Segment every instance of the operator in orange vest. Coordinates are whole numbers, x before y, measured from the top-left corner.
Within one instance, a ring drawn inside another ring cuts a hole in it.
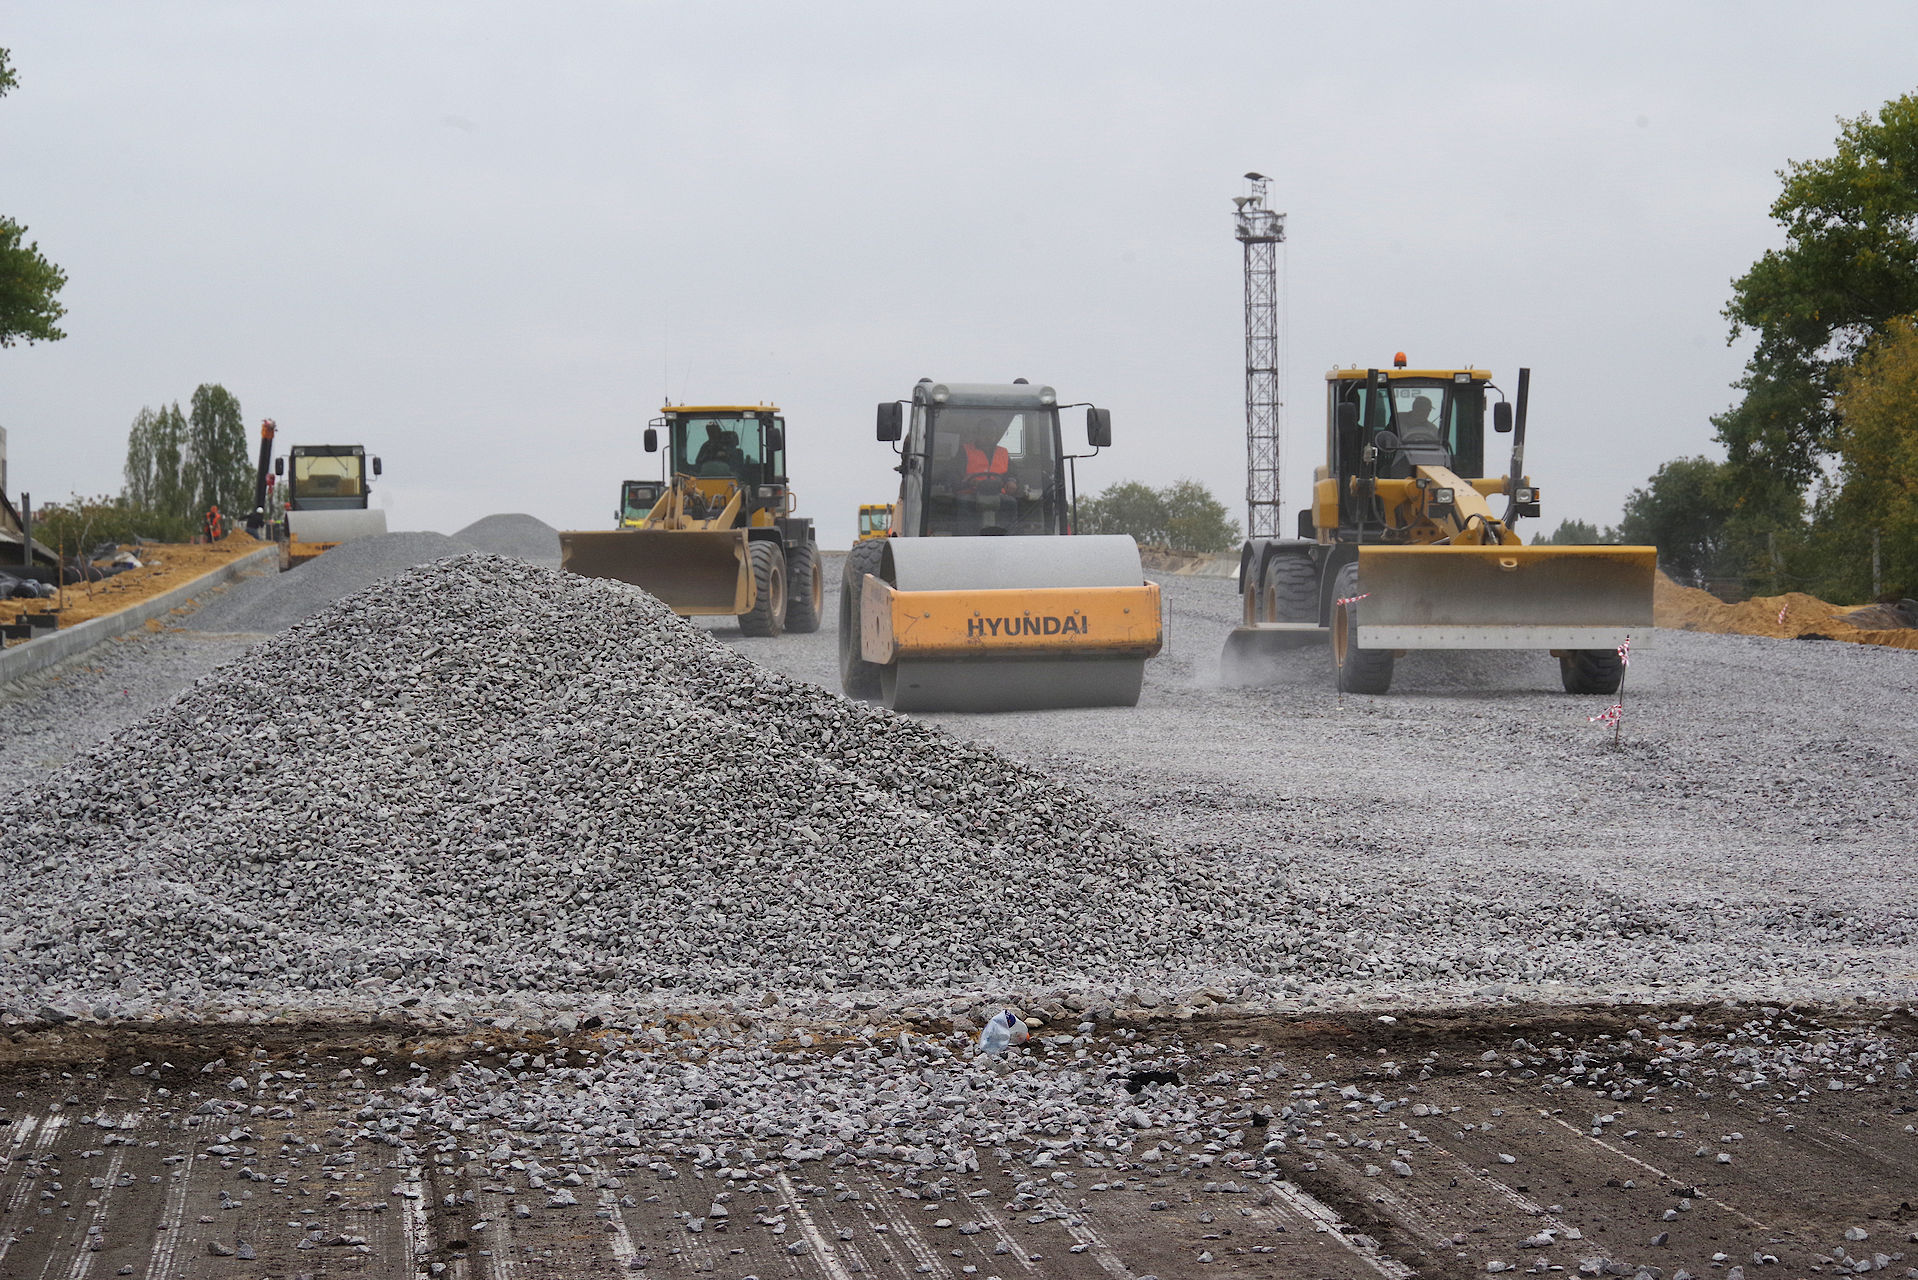
[[[977,495],[994,494],[1011,495],[1017,492],[1018,484],[1010,472],[1009,452],[998,443],[1010,421],[993,415],[983,415],[969,429],[963,447],[965,476],[960,485],[962,492]]]

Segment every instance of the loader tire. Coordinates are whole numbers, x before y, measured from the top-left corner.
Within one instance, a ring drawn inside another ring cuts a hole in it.
[[[843,694],[849,699],[878,702],[882,696],[883,665],[863,660],[860,647],[861,587],[865,575],[878,572],[885,545],[883,538],[856,542],[845,559],[842,574],[838,639]]]
[[[816,544],[805,543],[795,547],[787,563],[789,595],[785,620],[785,632],[797,634],[810,634],[818,631],[823,611],[823,576]]]
[[[1615,649],[1576,650],[1565,653],[1559,658],[1563,687],[1567,693],[1579,695],[1610,695],[1616,693],[1622,682],[1624,665]]]
[[[1317,566],[1308,553],[1275,552],[1266,559],[1263,587],[1266,596],[1273,604],[1273,621],[1282,623],[1318,624],[1320,620],[1319,603],[1319,575]]]
[[[1362,634],[1359,622],[1359,603],[1333,604],[1332,651],[1338,688],[1343,692],[1378,695],[1388,692],[1392,679],[1395,654],[1390,650],[1369,650],[1362,648]],[[1359,593],[1357,564],[1349,564],[1340,569],[1335,579],[1334,600],[1353,600]]]
[[[754,580],[755,598],[752,608],[738,620],[744,636],[760,638],[779,636],[784,629],[787,610],[786,564],[784,554],[778,544],[768,541],[757,541],[749,544],[750,563]]]

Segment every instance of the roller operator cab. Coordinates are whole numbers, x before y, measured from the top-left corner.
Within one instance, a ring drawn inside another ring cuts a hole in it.
[[[787,476],[785,419],[776,405],[665,406],[643,433],[645,451],[663,454],[661,479],[624,481],[614,531],[561,532],[562,566],[570,572],[625,581],[649,591],[681,616],[733,616],[749,637],[817,630],[823,601],[823,581],[811,519],[794,516],[795,500]]]
[[[1227,642],[1221,669],[1228,680],[1256,683],[1278,651],[1329,640],[1337,686],[1351,692],[1384,693],[1398,655],[1415,649],[1541,649],[1559,658],[1563,688],[1574,693],[1614,693],[1623,674],[1616,645],[1651,627],[1655,548],[1615,546],[1524,546],[1515,521],[1540,515],[1540,493],[1523,471],[1530,370],[1521,370],[1510,402],[1483,369],[1408,369],[1401,354],[1392,369],[1334,369],[1327,374],[1326,465],[1317,469],[1311,506],[1300,512],[1297,539],[1252,539],[1242,548],[1239,574],[1244,617]],[[1505,475],[1487,475],[1496,436],[1511,436],[1510,466]]]
[[[876,435],[897,451],[900,488],[888,537],[860,538],[849,552],[842,578],[839,642],[843,688],[848,695],[907,710],[991,710],[1136,704],[1145,663],[1162,646],[1158,587],[1143,581],[1138,548],[1128,535],[1073,536],[1074,460],[1062,447],[1061,408],[1085,407],[1088,442],[1095,452],[1110,443],[1110,413],[1091,406],[1061,406],[1052,387],[1027,384],[939,383],[925,378],[908,399],[879,405]]]
[[[263,426],[255,511],[248,524],[282,541],[282,568],[296,568],[342,542],[387,533],[386,513],[370,505],[371,478],[381,476],[381,459],[368,456],[362,445],[293,445],[284,457],[272,458],[271,448],[277,429],[270,419]],[[282,517],[273,520],[268,509],[273,503],[267,467],[271,459],[273,479],[285,481],[278,497]]]

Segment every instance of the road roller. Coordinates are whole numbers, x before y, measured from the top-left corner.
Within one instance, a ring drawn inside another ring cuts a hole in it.
[[[1558,657],[1564,690],[1577,694],[1613,694],[1623,678],[1622,642],[1652,628],[1656,547],[1614,545],[1523,545],[1514,524],[1540,514],[1540,492],[1523,470],[1530,369],[1520,369],[1512,402],[1493,384],[1490,371],[1470,368],[1410,369],[1401,353],[1390,369],[1335,368],[1328,374],[1327,465],[1318,468],[1311,506],[1299,512],[1297,539],[1249,539],[1240,555],[1241,623],[1228,637],[1220,669],[1228,683],[1257,684],[1283,650],[1325,643],[1339,690],[1380,695],[1390,688],[1396,656],[1411,650],[1539,649]],[[1508,475],[1487,477],[1485,429],[1488,403],[1494,433],[1513,436]]]
[[[847,696],[907,711],[983,711],[1136,705],[1146,662],[1160,651],[1163,638],[1159,588],[1144,580],[1138,545],[1126,535],[1075,535],[1076,461],[1110,445],[1110,411],[1090,405],[1060,405],[1054,388],[1018,380],[1008,384],[948,383],[922,379],[908,398],[878,405],[877,438],[895,448],[901,482],[889,535],[856,541],[845,562],[840,600],[839,641],[842,686]],[[1060,409],[1085,407],[1089,454],[1067,455],[1062,445]]]

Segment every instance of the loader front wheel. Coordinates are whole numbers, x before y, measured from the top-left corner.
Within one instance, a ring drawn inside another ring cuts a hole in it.
[[[1383,694],[1388,691],[1392,680],[1395,656],[1393,650],[1368,650],[1361,647],[1362,637],[1359,622],[1359,592],[1357,564],[1349,564],[1340,569],[1335,579],[1332,625],[1332,648],[1337,684],[1340,691],[1367,694]]]
[[[855,543],[846,556],[842,573],[838,640],[843,691],[846,698],[865,701],[879,701],[882,695],[883,665],[863,660],[861,646],[861,589],[865,575],[879,572],[885,544],[884,539],[870,539]]]
[[[797,634],[810,634],[818,631],[823,611],[823,576],[816,545],[806,543],[795,547],[787,563],[788,584],[790,592],[785,621],[785,631]]]
[[[739,619],[742,634],[749,637],[777,637],[784,630],[787,608],[786,566],[783,552],[777,544],[769,541],[758,541],[749,544],[755,595],[753,607]]]
[[[1565,692],[1577,695],[1610,695],[1616,693],[1622,682],[1624,666],[1615,649],[1569,651],[1560,656],[1561,677]]]
[[[1264,590],[1273,607],[1273,622],[1315,624],[1320,623],[1319,602],[1319,572],[1309,553],[1291,553],[1280,551],[1268,556],[1264,570]]]

